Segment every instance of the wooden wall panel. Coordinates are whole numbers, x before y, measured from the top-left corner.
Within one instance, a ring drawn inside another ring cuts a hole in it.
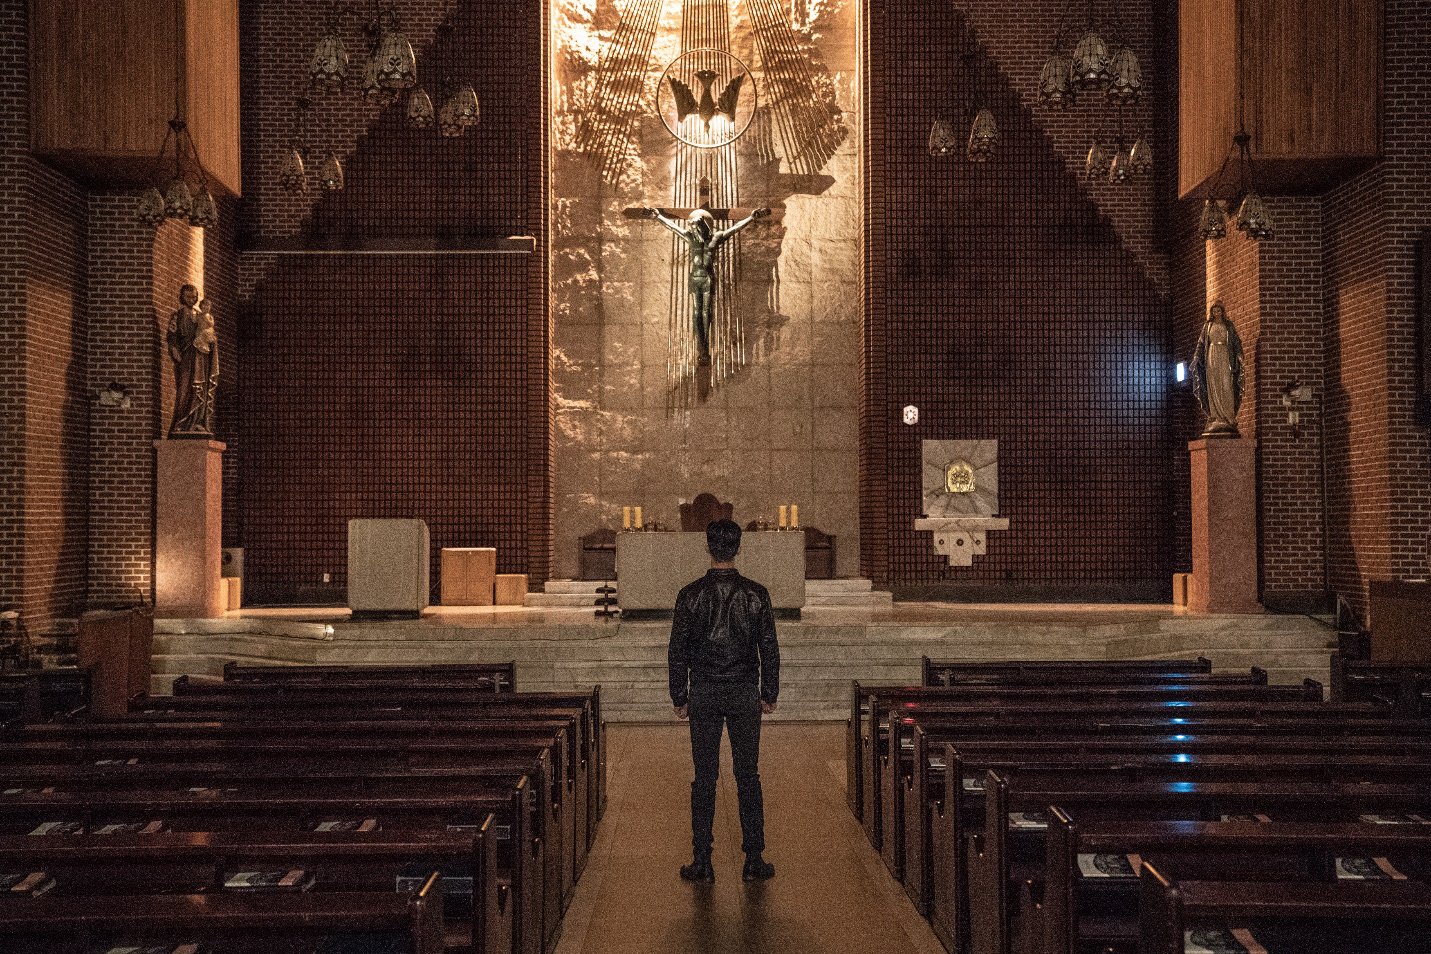
[[[1179,176],[1180,194],[1185,196],[1218,171],[1236,132],[1237,75],[1236,64],[1236,8],[1239,0],[1183,0],[1179,4]]]
[[[1370,0],[1255,0],[1243,3],[1248,48],[1243,51],[1242,81],[1247,84],[1247,122],[1250,130],[1260,130],[1258,154],[1277,160],[1374,158],[1379,152],[1381,65],[1381,3]]]
[[[1239,97],[1245,97],[1245,118],[1257,158],[1267,162],[1259,171],[1261,189],[1270,193],[1317,193],[1370,164],[1380,154],[1382,47],[1382,4],[1369,0],[1184,0],[1180,3],[1179,180],[1181,196],[1202,194],[1221,166],[1238,126]],[[1243,24],[1239,51],[1238,18]]]
[[[187,115],[203,158],[221,192],[239,193],[237,1],[227,0],[31,0],[31,149],[98,186],[145,185],[153,174],[153,161],[174,111],[177,78],[187,71]],[[179,42],[175,3],[187,5],[185,41]]]
[[[207,170],[235,195],[239,193],[241,180],[239,105],[239,25],[238,0],[186,0],[187,66],[186,70],[188,119],[195,142]]]

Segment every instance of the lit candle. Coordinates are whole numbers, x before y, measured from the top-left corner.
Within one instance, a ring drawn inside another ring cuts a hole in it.
[[[799,529],[799,516],[798,505],[794,504],[790,504],[790,521],[792,529]]]
[[[628,506],[623,506],[623,529],[630,530],[632,526],[632,517],[631,508]]]
[[[635,528],[639,530],[643,528],[642,508],[639,506],[634,507],[634,522]]]
[[[788,507],[785,505],[779,505],[779,529],[786,529],[788,525]]]

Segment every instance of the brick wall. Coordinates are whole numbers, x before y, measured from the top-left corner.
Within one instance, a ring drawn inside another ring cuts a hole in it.
[[[305,67],[330,6],[325,0],[252,0],[241,5],[246,236],[249,241],[296,237],[326,241],[392,238],[425,243],[456,237],[526,234],[540,237],[533,255],[284,255],[244,253],[239,266],[243,339],[234,456],[238,470],[226,486],[226,541],[245,547],[246,599],[259,602],[342,601],[348,518],[399,515],[428,521],[435,556],[442,546],[498,546],[500,570],[546,577],[552,559],[546,220],[545,5],[532,0],[505,5],[499,18],[479,0],[404,3],[400,9],[419,58],[419,78],[461,77],[473,80],[484,112],[480,127],[458,142],[407,129],[400,104],[387,109],[364,105],[352,91],[315,104],[309,140],[315,165],[331,145],[344,157],[347,186],[340,193],[292,197],[280,191],[275,177],[293,130],[292,100],[306,86]],[[345,35],[356,55],[356,29],[350,17]]]
[[[1319,197],[1277,198],[1272,205],[1276,235],[1256,249],[1235,235],[1205,247],[1195,234],[1194,209],[1182,209],[1174,259],[1175,336],[1179,356],[1189,353],[1205,301],[1217,292],[1240,302],[1229,309],[1245,339],[1256,338],[1250,407],[1244,407],[1242,428],[1259,440],[1263,597],[1269,606],[1300,607],[1325,590],[1346,594],[1363,610],[1369,580],[1427,576],[1427,536],[1431,529],[1431,439],[1414,421],[1414,242],[1431,227],[1431,136],[1431,50],[1425,42],[1425,4],[1410,0],[1388,0],[1385,6],[1384,159],[1374,168]],[[1310,405],[1298,405],[1300,427],[1288,424],[1282,395],[1294,382],[1312,386],[1316,397]],[[1176,423],[1179,440],[1196,431]],[[1185,538],[1180,528],[1177,543],[1185,561]],[[1206,289],[1197,286],[1198,273],[1206,276]]]
[[[1268,200],[1277,229],[1275,239],[1257,244],[1235,230],[1218,242],[1205,243],[1196,229],[1200,204],[1188,202],[1179,210],[1174,269],[1174,349],[1177,360],[1190,361],[1209,306],[1220,299],[1238,330],[1244,347],[1244,397],[1237,424],[1243,437],[1258,441],[1259,486],[1258,491],[1262,599],[1270,608],[1311,609],[1321,605],[1325,589],[1324,510],[1321,462],[1323,377],[1321,200],[1303,197]],[[1179,389],[1174,423],[1175,453],[1180,481],[1187,475],[1186,443],[1198,437],[1204,420],[1189,387]],[[1314,401],[1295,405],[1300,421],[1290,425],[1284,397],[1295,384],[1313,388]],[[1179,503],[1179,565],[1189,569],[1189,553],[1182,529],[1186,518]]]
[[[1089,114],[1053,115],[1031,103],[1034,84],[1063,4],[1037,1],[968,4],[980,52],[968,71],[955,48],[959,11],[934,0],[870,0],[866,34],[866,314],[861,483],[864,572],[897,589],[1016,598],[1020,593],[1075,598],[1152,598],[1166,594],[1173,553],[1168,432],[1170,365],[1166,261],[1153,236],[1159,180],[1143,179],[1121,189],[1088,183],[1077,174],[1079,151],[1086,151]],[[920,513],[920,441],[937,438],[1000,439],[1000,509],[1013,521],[1010,531],[990,534],[989,552],[970,568],[950,569],[912,525]],[[986,167],[927,155],[929,128],[936,115],[956,119],[963,136],[976,101],[994,108],[1003,136],[998,157]],[[1153,3],[1127,5],[1130,33],[1151,73]],[[921,407],[922,423],[910,429],[898,421],[905,403]]]
[[[1363,606],[1369,580],[1427,576],[1427,536],[1431,531],[1431,443],[1425,430],[1414,423],[1414,242],[1431,227],[1431,201],[1425,185],[1431,178],[1431,104],[1431,50],[1425,41],[1425,7],[1411,0],[1388,0],[1385,7],[1384,161],[1374,169],[1328,194],[1324,208],[1327,375],[1328,383],[1327,426],[1330,545],[1329,573],[1333,587]]]
[[[0,88],[0,215],[11,226],[0,240],[0,455],[0,607],[20,609],[30,633],[42,635],[57,616],[72,614],[83,601],[86,527],[84,438],[88,408],[82,384],[85,357],[84,274],[84,195],[74,182],[29,157],[27,14],[25,3],[8,0],[0,5],[0,61],[11,80]]]

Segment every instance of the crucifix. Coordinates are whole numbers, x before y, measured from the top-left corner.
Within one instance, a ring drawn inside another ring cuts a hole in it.
[[[714,312],[715,279],[714,270],[716,254],[726,241],[758,220],[769,217],[772,213],[769,208],[713,208],[710,204],[710,179],[703,178],[700,183],[701,205],[690,209],[642,207],[626,209],[623,214],[629,218],[649,218],[655,220],[685,241],[690,254],[689,292],[692,298],[693,318],[699,365],[710,365],[710,334]],[[716,229],[716,220],[736,222],[726,229]]]

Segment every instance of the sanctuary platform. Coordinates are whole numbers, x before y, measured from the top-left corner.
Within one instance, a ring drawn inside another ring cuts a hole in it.
[[[848,714],[850,681],[905,684],[919,680],[921,656],[975,660],[1026,659],[1116,659],[1209,657],[1218,671],[1264,666],[1273,682],[1294,683],[1308,677],[1326,682],[1335,635],[1327,620],[1291,615],[1195,615],[1164,605],[1101,605],[896,603],[884,609],[808,606],[801,620],[781,622],[782,688],[777,718],[789,720],[844,720]],[[601,684],[606,719],[614,722],[671,720],[666,684],[667,621],[602,621],[586,609],[511,607],[431,608],[418,621],[354,621],[346,610],[334,608],[243,610],[217,620],[156,620],[153,691],[164,695],[178,674],[220,676],[224,664],[353,664],[515,662],[518,684],[523,690],[568,689]]]

